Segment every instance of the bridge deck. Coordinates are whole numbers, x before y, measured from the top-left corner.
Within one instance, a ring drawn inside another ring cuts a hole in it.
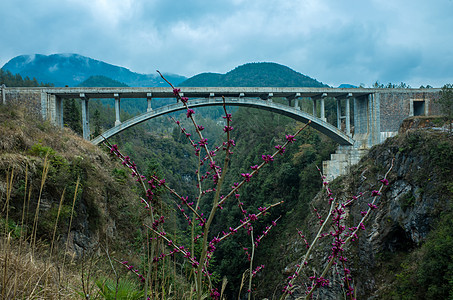
[[[325,88],[277,87],[180,87],[181,91],[186,97],[193,98],[207,98],[213,95],[217,97],[223,96],[228,97],[238,97],[242,96],[246,97],[267,99],[270,93],[274,97],[283,97],[287,98],[304,97],[317,98],[326,93],[330,97],[345,97],[350,94],[354,97],[359,97],[368,95],[374,92],[374,89],[354,88]],[[58,96],[62,98],[79,98],[80,94],[84,94],[86,98],[114,98],[113,94],[117,94],[122,98],[146,98],[150,96],[154,98],[175,98],[171,88],[156,87],[146,88],[148,87],[100,88],[81,88],[45,88],[44,92]]]

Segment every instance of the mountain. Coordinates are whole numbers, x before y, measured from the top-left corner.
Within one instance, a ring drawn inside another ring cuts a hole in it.
[[[56,86],[76,86],[86,80],[91,76],[105,76],[130,86],[142,87],[145,86],[167,86],[167,84],[162,80],[158,74],[142,74],[133,72],[126,68],[117,66],[87,57],[76,54],[56,54],[48,55],[35,54],[31,55],[21,55],[14,58],[7,62],[1,69],[8,71],[14,74],[19,74],[23,77],[35,78],[39,81],[52,83]],[[186,79],[185,77],[173,74],[165,74],[166,78],[175,84],[179,83]]]
[[[225,74],[211,73],[202,73],[192,77],[179,84],[182,87],[192,87],[196,86],[213,87],[217,86],[226,87],[236,86],[249,87],[267,86],[272,87],[327,87],[327,85],[307,76],[297,72],[286,66],[275,63],[267,62],[261,62],[259,63],[249,63],[239,66]]]
[[[357,88],[357,86],[349,84],[342,84],[337,88]]]
[[[87,79],[81,83],[76,86],[80,87],[128,87],[128,85],[118,81],[102,75],[94,75],[96,76],[91,76]]]

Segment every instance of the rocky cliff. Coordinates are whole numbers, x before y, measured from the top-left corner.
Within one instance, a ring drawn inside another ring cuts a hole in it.
[[[394,164],[388,176],[389,185],[384,188],[377,204],[378,208],[374,210],[365,224],[366,230],[361,232],[357,241],[346,247],[347,266],[351,271],[357,299],[446,299],[453,296],[453,260],[451,218],[453,216],[451,200],[453,193],[453,135],[435,130],[402,130],[399,136],[389,139],[384,143],[373,148],[347,176],[343,176],[331,183],[330,187],[333,191],[336,201],[346,201],[357,195],[364,195],[346,208],[345,227],[357,226],[362,216],[361,212],[367,209],[372,198],[369,192],[378,188],[385,173]],[[332,239],[328,236],[322,239],[317,251],[311,256],[306,275],[310,276],[319,275],[319,266],[326,265],[326,258],[330,253]],[[329,273],[330,287],[320,289],[319,294],[322,299],[338,299],[345,293],[341,286],[342,268],[334,267]],[[310,236],[314,236],[318,221],[314,213],[306,222],[303,230]],[[328,205],[323,192],[312,202],[312,206],[325,213]],[[297,251],[293,257],[300,257],[305,251],[302,240],[291,241],[287,246]],[[289,265],[286,270],[293,270],[296,259]],[[415,126],[413,121],[405,127],[411,128]],[[300,290],[297,294],[301,295],[304,291]]]

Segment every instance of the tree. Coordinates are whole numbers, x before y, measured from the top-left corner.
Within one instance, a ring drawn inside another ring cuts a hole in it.
[[[94,135],[95,137],[100,135],[101,133],[101,118],[99,109],[96,108],[93,115],[94,131]]]
[[[449,123],[449,127],[450,133],[452,132],[453,110],[453,84],[445,84],[442,88],[439,99],[436,102],[440,104],[441,109],[442,113],[445,117],[445,118]]]
[[[63,110],[65,126],[69,127],[77,133],[80,134],[82,133],[82,126],[81,122],[80,111],[75,99],[65,99],[65,101],[63,101]]]

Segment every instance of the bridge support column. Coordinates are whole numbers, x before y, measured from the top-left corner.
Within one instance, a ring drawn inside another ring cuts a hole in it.
[[[313,116],[316,117],[317,117],[317,102],[316,98],[312,98],[313,102]]]
[[[346,98],[346,110],[345,108],[346,119],[345,124],[346,122],[346,134],[350,136],[351,135],[351,131],[350,122],[351,122],[350,115],[350,98],[352,98],[352,93],[349,93]]]
[[[64,126],[63,113],[63,100],[61,97],[55,96],[55,107],[56,111],[55,118],[55,125],[56,125],[61,128],[65,127]]]
[[[43,114],[44,118],[48,120],[54,125],[62,128],[63,126],[63,110],[62,99],[59,97],[53,94],[49,94],[45,93],[45,104],[46,102],[45,113],[43,109]]]
[[[121,124],[120,117],[120,99],[119,94],[115,93],[114,95],[115,101],[115,113],[116,117],[115,126],[117,126]]]
[[[320,107],[321,113],[321,120],[326,121],[325,112],[325,98],[327,97],[327,93],[323,93],[321,97],[321,109]]]
[[[147,112],[153,111],[152,110],[151,102],[152,98],[152,93],[147,93]]]
[[[295,109],[300,110],[301,110],[299,103],[299,98],[300,100],[301,95],[300,93],[296,93],[295,97],[295,101],[294,105]]]
[[[334,99],[336,100],[337,112],[337,128],[341,130],[341,116],[342,118],[341,113],[341,99]]]
[[[47,116],[48,112],[47,104],[48,100],[48,94],[45,92],[41,91],[41,116],[43,120],[46,120],[48,115]]]
[[[89,116],[89,112],[88,103],[89,99],[86,97],[84,93],[82,93],[80,94],[80,98],[82,101],[82,125],[83,137],[85,140],[89,140],[90,138]]]

